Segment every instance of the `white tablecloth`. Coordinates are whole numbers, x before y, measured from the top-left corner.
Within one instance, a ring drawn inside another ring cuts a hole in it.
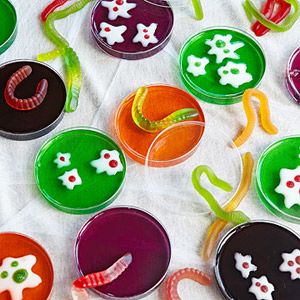
[[[82,225],[91,215],[76,216],[65,214],[49,206],[43,199],[34,183],[33,166],[35,155],[44,141],[60,130],[75,126],[94,126],[110,132],[110,119],[117,105],[126,95],[142,85],[153,83],[168,83],[181,86],[177,74],[177,55],[181,46],[189,36],[208,26],[223,25],[238,27],[249,32],[249,23],[244,13],[241,0],[202,0],[206,16],[202,22],[195,21],[191,5],[186,5],[180,8],[175,7],[175,25],[172,39],[165,50],[153,57],[138,61],[128,61],[116,59],[101,52],[91,37],[89,25],[89,16],[93,3],[80,12],[58,22],[58,27],[79,55],[83,70],[84,82],[79,107],[75,113],[65,115],[64,119],[56,129],[48,135],[32,141],[18,142],[0,138],[0,231],[16,231],[29,235],[39,242],[48,250],[55,268],[55,283],[52,299],[70,299],[69,287],[76,274],[73,256],[73,247],[76,235]],[[209,215],[200,215],[195,208],[198,204],[189,202],[173,204],[172,210],[168,201],[162,202],[155,201],[149,194],[143,195],[135,183],[143,172],[143,168],[129,160],[127,181],[122,194],[112,205],[134,205],[148,210],[160,219],[170,235],[172,246],[172,257],[170,272],[182,267],[197,267],[211,272],[211,262],[204,265],[198,254],[205,231],[212,219]],[[271,33],[259,39],[265,51],[267,59],[267,70],[260,88],[269,95],[273,120],[280,129],[278,136],[269,136],[257,125],[250,140],[241,148],[241,152],[251,151],[256,161],[264,149],[272,142],[284,136],[299,133],[300,129],[299,107],[292,102],[285,89],[284,74],[288,58],[294,49],[300,45],[300,21],[287,33]],[[38,16],[48,1],[13,0],[18,13],[18,33],[16,41],[8,51],[0,56],[0,63],[15,59],[34,58],[39,53],[50,50],[54,47],[43,34]],[[242,104],[221,107],[200,102],[210,126],[221,127],[228,136],[234,137],[245,122]],[[180,292],[183,299],[222,299],[216,288],[205,288],[189,281],[183,281],[180,285]],[[251,218],[276,219],[260,204],[253,183],[251,189],[241,207]],[[49,63],[63,74],[60,60]],[[158,299],[160,290],[158,290],[146,299]],[[289,224],[288,225],[300,233],[300,226]]]

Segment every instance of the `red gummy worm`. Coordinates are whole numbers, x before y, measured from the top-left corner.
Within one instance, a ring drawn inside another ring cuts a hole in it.
[[[276,2],[276,0],[267,0],[264,5],[261,11],[267,19],[271,18],[274,11],[275,6]],[[261,25],[262,24],[258,21],[256,21],[252,26],[251,28],[254,33],[256,33],[256,32]]]
[[[55,0],[49,4],[43,11],[41,14],[41,19],[44,23],[45,22],[49,14],[56,10],[59,7],[65,4],[65,3],[70,0]]]
[[[29,65],[25,65],[19,69],[11,76],[7,82],[5,89],[5,99],[8,105],[15,109],[20,110],[31,110],[35,108],[40,105],[43,101],[47,93],[48,87],[48,82],[46,79],[42,79],[39,83],[36,89],[35,95],[29,98],[25,99],[20,99],[15,97],[14,93],[17,86],[32,73],[32,69]]]
[[[184,268],[173,273],[168,279],[166,283],[166,288],[167,300],[181,300],[181,299],[178,293],[178,285],[181,280],[185,279],[189,279],[194,281],[202,285],[208,286],[212,284],[212,280],[211,277],[204,273],[196,269],[190,268]]]

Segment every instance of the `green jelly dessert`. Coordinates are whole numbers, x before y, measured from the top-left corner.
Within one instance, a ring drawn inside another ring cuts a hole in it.
[[[265,206],[275,215],[288,221],[296,223],[300,223],[300,135],[287,137],[272,144],[264,151],[259,160],[256,173],[256,186],[259,197]]]
[[[181,49],[179,58],[180,72],[181,79],[186,89],[200,100],[216,104],[227,105],[240,102],[243,94],[246,89],[258,87],[264,75],[266,65],[264,53],[260,45],[248,34],[238,29],[223,27],[215,27],[204,30],[188,39]]]
[[[114,201],[120,192],[124,182],[126,171],[126,163],[124,155],[118,145],[108,136],[104,133],[96,129],[90,128],[73,128],[62,132],[45,142],[37,155],[35,162],[35,177],[37,185],[39,189],[47,201],[56,208],[68,213],[79,214],[91,213],[99,210],[107,206]]]
[[[0,54],[7,50],[11,45],[15,39],[17,31],[17,17],[15,9],[13,5],[7,0],[0,0]]]

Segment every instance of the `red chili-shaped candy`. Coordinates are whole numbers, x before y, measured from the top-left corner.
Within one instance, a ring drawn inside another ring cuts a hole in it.
[[[31,110],[35,108],[40,105],[43,101],[47,93],[48,87],[48,82],[46,79],[42,79],[37,86],[35,95],[29,98],[25,99],[21,99],[17,98],[14,94],[16,89],[18,85],[32,73],[32,69],[29,65],[25,65],[19,69],[11,76],[7,82],[4,95],[6,101],[8,105],[17,110]]]

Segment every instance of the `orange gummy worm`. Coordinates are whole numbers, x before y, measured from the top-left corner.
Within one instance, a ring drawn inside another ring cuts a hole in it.
[[[263,92],[256,89],[249,89],[244,92],[242,99],[244,109],[247,119],[247,124],[245,128],[241,134],[235,139],[234,144],[238,147],[244,144],[248,139],[252,133],[255,125],[255,112],[253,106],[251,106],[251,98],[256,97],[260,102],[260,112],[261,126],[267,133],[272,134],[278,134],[278,129],[272,122],[270,118],[270,112],[268,102],[268,98]]]
[[[247,193],[251,184],[253,167],[254,167],[254,161],[252,156],[250,152],[248,152],[243,155],[243,172],[241,182],[239,187],[235,195],[229,203],[225,206],[224,211],[229,212],[235,210],[239,205]],[[209,260],[211,254],[220,234],[228,222],[218,219],[212,223],[209,228],[207,232],[206,238],[202,250],[202,257],[205,261]]]

